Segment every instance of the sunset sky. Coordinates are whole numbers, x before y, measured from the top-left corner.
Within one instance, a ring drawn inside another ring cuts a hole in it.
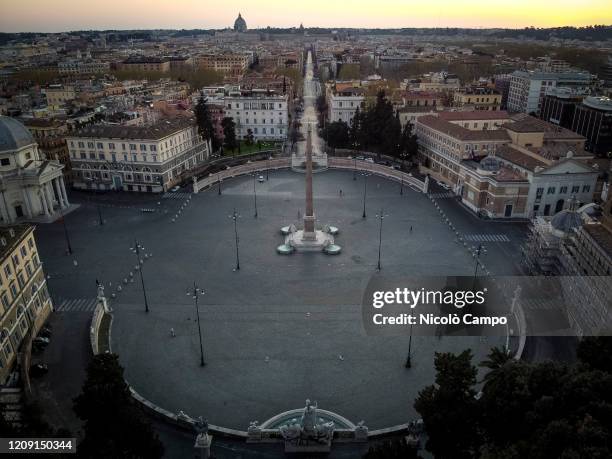
[[[0,32],[25,31],[43,31],[47,32],[90,29],[221,28],[231,25],[240,11],[250,28],[270,26],[298,26],[301,21],[306,26],[341,27],[379,27],[500,27],[519,28],[527,26],[544,27],[570,25],[612,24],[612,0],[513,0],[505,2],[486,0],[308,0],[296,3],[292,0],[57,0],[0,0]]]

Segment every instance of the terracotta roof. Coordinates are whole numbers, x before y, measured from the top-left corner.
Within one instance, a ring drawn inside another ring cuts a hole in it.
[[[478,120],[509,120],[510,118],[506,111],[490,111],[480,110],[478,111],[449,111],[441,112],[437,115],[442,119],[449,121]]]
[[[571,139],[584,140],[584,137],[576,133],[569,130],[529,115],[513,117],[514,120],[501,126],[513,132],[525,133],[536,132],[540,132],[544,133],[544,139],[548,140]]]
[[[462,141],[510,141],[510,138],[505,130],[470,130],[456,124],[443,120],[436,116],[430,115],[426,115],[418,118],[418,123],[429,127]]]
[[[547,167],[548,165],[544,162],[525,153],[520,151],[509,145],[502,145],[497,148],[496,152],[496,156],[531,171],[534,171],[536,167]]]
[[[195,120],[191,118],[180,117],[166,120],[162,120],[152,125],[146,126],[134,126],[112,125],[99,124],[86,127],[71,135],[70,137],[97,138],[130,139],[141,139],[158,140],[173,134],[184,129],[195,125]]]

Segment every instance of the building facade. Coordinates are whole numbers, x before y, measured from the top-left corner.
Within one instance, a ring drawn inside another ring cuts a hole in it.
[[[612,99],[604,97],[593,97],[589,96],[584,99],[583,103],[577,106],[572,122],[571,129],[587,138],[586,149],[598,155],[603,156],[610,154],[612,151]]]
[[[474,110],[479,111],[498,111],[501,109],[502,95],[501,93],[491,88],[483,87],[472,87],[459,90],[454,92],[453,99],[453,105],[461,109],[470,111]]]
[[[73,187],[81,189],[116,190],[143,192],[163,192],[180,182],[207,160],[209,156],[209,145],[199,137],[193,118],[177,118],[170,120],[162,120],[152,125],[142,126],[93,125],[67,137],[68,146],[73,167]]]
[[[53,308],[41,262],[40,261],[34,236],[34,227],[30,225],[16,225],[0,229],[0,383],[5,383],[17,359],[18,352],[25,338],[35,336],[42,327]]]
[[[0,117],[0,223],[4,225],[22,221],[52,221],[59,217],[69,206],[63,175],[63,167],[59,162],[42,158],[35,140],[32,135],[24,125],[15,119],[7,117]]]
[[[233,118],[236,125],[236,134],[239,139],[243,139],[251,133],[256,140],[283,140],[287,137],[289,120],[288,115],[288,96],[278,94],[264,90],[252,90],[250,91],[231,91],[224,98],[224,106],[225,116]]]
[[[507,106],[509,111],[516,112],[521,112],[531,114],[539,114],[545,94],[549,89],[560,86],[584,90],[588,90],[593,82],[593,77],[590,73],[574,72],[547,72],[525,71],[514,71],[510,77],[510,83]]]
[[[350,126],[353,118],[357,109],[363,110],[365,107],[365,94],[363,88],[348,87],[332,92],[328,96],[329,116],[329,122],[343,121]]]

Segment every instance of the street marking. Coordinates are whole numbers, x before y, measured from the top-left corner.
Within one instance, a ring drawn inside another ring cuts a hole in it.
[[[430,194],[431,197],[435,199],[446,199],[455,197],[454,193],[450,192],[443,192],[441,193],[434,193]]]
[[[91,312],[95,309],[97,302],[97,298],[79,298],[67,299],[59,298],[59,305],[56,304],[55,311],[60,312]]]
[[[467,241],[478,242],[510,242],[510,239],[504,234],[467,234],[462,237]]]
[[[191,193],[177,192],[175,193],[165,193],[162,195],[162,199],[172,199],[176,200],[181,199],[186,199],[191,196]]]

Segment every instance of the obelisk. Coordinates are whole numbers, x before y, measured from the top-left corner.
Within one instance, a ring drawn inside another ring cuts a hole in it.
[[[312,176],[313,172],[312,167],[312,138],[311,127],[309,126],[307,134],[306,149],[305,157],[306,161],[306,174],[305,178],[306,182],[306,188],[305,195],[306,205],[304,217],[304,223],[303,240],[316,240],[315,225],[315,220],[313,204],[313,191]]]

